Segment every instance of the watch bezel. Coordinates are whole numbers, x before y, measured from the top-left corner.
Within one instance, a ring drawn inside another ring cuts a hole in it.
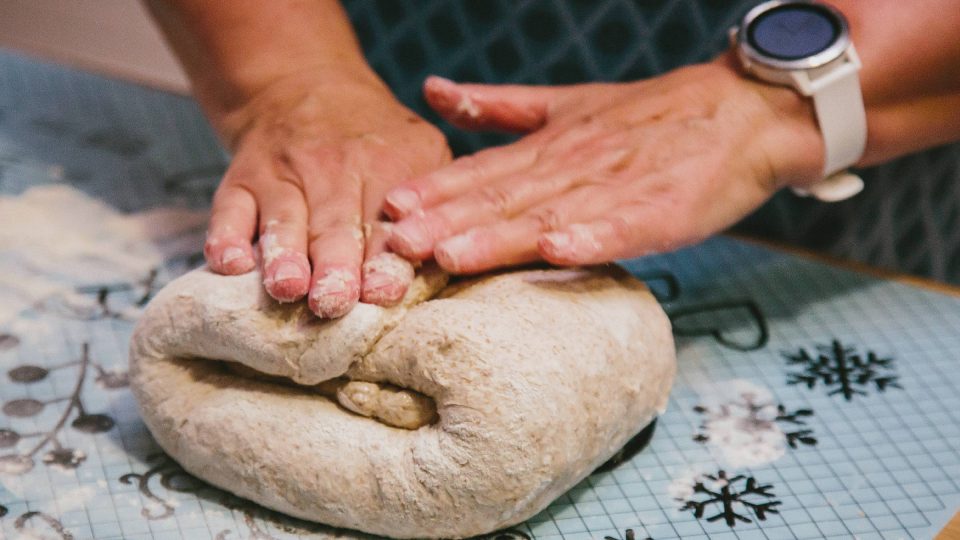
[[[851,43],[848,24],[843,14],[833,7],[825,3],[809,0],[770,0],[754,7],[743,17],[736,36],[738,48],[751,61],[773,68],[783,70],[800,70],[817,68],[826,65],[842,56],[849,47]],[[753,46],[747,36],[751,25],[762,15],[770,11],[788,5],[814,5],[822,9],[834,17],[839,29],[838,34],[834,42],[822,51],[804,58],[789,60],[774,57],[764,53]]]

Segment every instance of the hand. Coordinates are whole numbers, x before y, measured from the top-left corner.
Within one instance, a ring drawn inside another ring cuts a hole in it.
[[[791,90],[754,82],[739,75],[726,60],[685,68],[648,81],[622,84],[588,84],[563,87],[530,87],[457,84],[437,77],[426,80],[425,94],[430,105],[458,127],[532,133],[511,145],[485,150],[392,189],[386,197],[385,211],[396,221],[389,244],[394,251],[414,260],[433,256],[448,272],[469,273],[542,259],[558,265],[593,264],[669,250],[700,240],[736,222],[784,185],[805,185],[819,179],[824,155],[811,106]]]
[[[385,190],[399,182],[427,173],[451,160],[443,134],[397,102],[385,87],[360,79],[333,80],[327,73],[323,80],[299,76],[274,83],[219,124],[236,153],[215,195],[205,252],[208,265],[215,272],[232,275],[250,271],[256,265],[252,242],[255,232],[259,237],[260,260],[265,290],[280,302],[294,302],[309,293],[309,307],[320,317],[340,317],[349,311],[358,300],[387,306],[400,301],[414,275],[411,263],[386,251],[387,225],[379,217]]]

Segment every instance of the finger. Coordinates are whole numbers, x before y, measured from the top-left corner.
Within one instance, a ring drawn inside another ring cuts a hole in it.
[[[229,174],[214,196],[209,227],[204,248],[204,255],[210,269],[217,273],[228,275],[242,274],[251,270],[256,266],[251,241],[256,225],[256,201],[251,192],[227,180]]]
[[[538,241],[538,250],[543,259],[553,264],[568,266],[606,263],[621,259],[671,251],[680,247],[704,239],[711,228],[700,226],[711,221],[710,217],[702,214],[690,219],[678,218],[678,214],[665,211],[666,207],[649,204],[631,204],[617,209],[601,219],[584,223],[575,223],[563,228],[542,234]],[[672,223],[672,227],[663,227],[664,223]]]
[[[573,224],[561,230],[543,234],[538,241],[538,249],[544,260],[556,265],[580,265],[606,263],[621,258],[637,257],[656,251],[648,247],[655,239],[641,233],[644,220],[640,219],[638,209],[633,209],[599,221],[583,224]],[[655,240],[664,252],[671,247],[661,237]],[[647,228],[653,228],[650,223],[646,222]]]
[[[260,236],[259,243],[264,287],[270,296],[281,302],[291,302],[301,299],[308,291],[310,283],[310,266],[306,254],[307,222],[307,211],[303,193],[297,185],[284,181],[270,183],[270,193],[261,197],[260,210]]]
[[[407,260],[393,253],[384,251],[366,259],[362,267],[362,286],[360,300],[364,302],[387,307],[395,305],[401,301],[414,278],[415,274],[412,264]]]
[[[552,102],[566,89],[559,87],[545,87],[509,85],[460,84],[438,76],[432,76],[427,78],[424,84],[424,95],[429,105],[449,122],[462,129],[479,130],[495,130],[522,133],[526,133],[540,128],[547,121]]]
[[[526,263],[540,259],[538,240],[543,233],[564,227],[568,224],[592,219],[615,207],[618,201],[618,194],[599,186],[585,186],[571,191],[558,199],[537,206],[511,220],[471,229],[464,233],[440,242],[435,251],[435,258],[441,267],[452,273],[473,273],[500,267]]]
[[[501,176],[527,168],[537,160],[538,147],[526,139],[506,146],[482,151],[457,159],[448,165],[422,177],[402,184],[387,192],[383,207],[385,213],[393,220],[399,220],[422,209],[430,207],[475,188],[479,184],[489,179]]]
[[[598,264],[656,253],[667,252],[699,241],[734,224],[737,220],[762,204],[772,194],[769,182],[750,181],[748,176],[741,176],[739,181],[722,181],[720,177],[707,175],[697,166],[681,172],[649,175],[636,181],[633,188],[624,192],[623,201],[595,218],[571,221],[569,225],[544,232],[538,240],[538,252],[544,260],[557,265],[577,265]]]
[[[348,313],[359,300],[361,279],[360,272],[362,261],[362,235],[358,216],[347,216],[334,208],[328,207],[315,211],[311,218],[309,250],[314,269],[309,296],[309,306],[316,315],[323,318],[338,318]]]
[[[364,240],[361,224],[361,200],[362,184],[354,168],[337,153],[329,153],[304,160],[307,164],[298,168],[312,180],[307,185],[309,216],[308,252],[313,266],[312,284],[308,297],[308,304],[315,314],[323,318],[336,318],[347,314],[359,300],[361,279],[360,272],[363,256]]]
[[[389,186],[395,185],[412,174],[412,168],[393,149],[379,145],[368,145],[358,157],[361,167],[358,172],[364,175],[363,187],[363,214],[365,222],[363,228],[365,241],[363,265],[361,269],[361,289],[360,298],[362,302],[388,307],[400,303],[415,275],[413,265],[405,259],[386,250],[390,224],[380,219],[384,195]]]
[[[426,259],[432,255],[435,243],[439,240],[458,234],[468,229],[515,217],[520,213],[542,202],[556,197],[572,189],[579,183],[588,181],[581,171],[569,169],[534,173],[527,171],[502,177],[491,183],[477,188],[466,194],[432,208],[418,215],[410,216],[396,224],[391,231],[395,241],[390,245],[401,255],[417,260]]]

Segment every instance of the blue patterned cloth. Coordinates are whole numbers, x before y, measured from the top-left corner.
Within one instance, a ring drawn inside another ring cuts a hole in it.
[[[403,101],[433,121],[442,122],[427,108],[419,89],[427,74],[439,74],[456,80],[494,83],[561,84],[594,81],[627,81],[650,77],[686,64],[708,60],[726,48],[726,31],[757,1],[639,0],[349,0],[345,2],[370,61]],[[736,228],[745,233],[795,244],[881,267],[960,284],[960,144],[946,146],[861,171],[868,188],[854,199],[838,204],[825,204],[782,193]],[[443,126],[455,152],[463,153],[510,140],[500,135],[465,133]]]

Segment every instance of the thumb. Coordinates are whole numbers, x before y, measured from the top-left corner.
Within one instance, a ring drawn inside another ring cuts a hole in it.
[[[446,120],[459,128],[473,130],[493,130],[524,133],[539,129],[547,120],[551,104],[564,89],[555,87],[535,86],[471,84],[462,84],[437,76],[429,76],[424,83],[424,96],[431,107]]]

